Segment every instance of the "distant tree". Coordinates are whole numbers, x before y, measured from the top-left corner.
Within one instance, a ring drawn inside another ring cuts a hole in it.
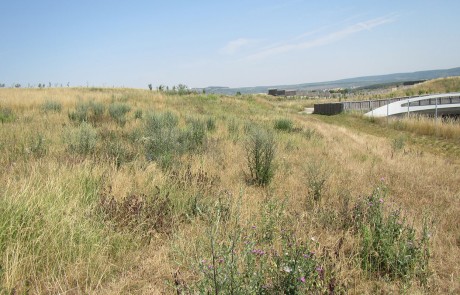
[[[148,87],[151,92],[153,88],[152,84],[148,84]]]
[[[157,88],[159,92],[163,92],[165,90],[165,86],[163,85],[159,85]]]
[[[204,87],[202,90],[202,94],[206,94],[206,91]]]
[[[236,96],[241,96],[242,95],[240,91],[239,90],[236,94]]]
[[[5,84],[4,83],[0,83],[0,88],[4,88],[5,86]]]
[[[40,90],[42,86],[40,82],[38,85],[38,88],[40,88]]]
[[[67,87],[70,87],[70,82],[68,82],[67,85]]]
[[[48,86],[50,89],[52,85],[50,81]]]
[[[22,85],[18,83],[13,86],[16,88],[20,88],[21,86]]]

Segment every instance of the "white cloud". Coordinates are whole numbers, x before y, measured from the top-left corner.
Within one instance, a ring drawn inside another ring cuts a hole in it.
[[[220,49],[220,53],[228,55],[232,55],[243,49],[245,47],[247,47],[257,42],[257,40],[253,39],[240,38],[235,40],[234,40],[227,43],[224,47]]]
[[[375,27],[390,23],[394,21],[394,17],[381,17],[361,22],[359,22],[336,31],[325,34],[309,40],[305,40],[305,37],[310,37],[311,33],[303,34],[287,42],[274,44],[270,46],[261,49],[257,52],[246,57],[249,59],[262,59],[274,55],[288,52],[296,50],[302,50],[325,45],[336,42],[349,36],[365,30],[371,31]],[[304,40],[300,42],[292,42],[297,40]]]

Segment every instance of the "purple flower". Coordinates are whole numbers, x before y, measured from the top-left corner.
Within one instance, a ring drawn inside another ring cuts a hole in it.
[[[324,268],[323,270],[322,266],[318,266],[316,269],[316,270],[318,273],[321,279],[325,278],[324,277]]]
[[[380,198],[379,202],[382,203],[384,202],[382,198]]]
[[[305,277],[302,276],[300,279],[301,282],[304,283],[305,283],[306,280]]]
[[[254,225],[251,226],[252,229],[256,229],[256,226]]]
[[[380,179],[382,182],[386,180],[384,179],[386,178],[382,177]]]
[[[265,254],[265,251],[264,251],[260,249],[254,249],[250,252],[256,255],[260,255],[261,256]]]

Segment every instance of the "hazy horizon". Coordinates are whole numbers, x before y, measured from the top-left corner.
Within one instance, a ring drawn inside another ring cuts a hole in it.
[[[0,23],[4,30],[0,47],[0,82],[9,85],[13,83],[28,84],[48,83],[75,86],[94,86],[146,88],[149,83],[155,85],[175,85],[181,83],[195,88],[211,86],[243,87],[323,82],[356,77],[452,68],[460,66],[460,34],[457,30],[460,24],[456,14],[460,7],[457,1],[384,1],[354,1],[346,4],[339,0],[320,3],[299,0],[285,1],[235,1],[228,3],[209,1],[144,1],[116,2],[104,0],[98,1],[80,1],[73,3],[46,0],[41,2],[29,1],[4,1]]]

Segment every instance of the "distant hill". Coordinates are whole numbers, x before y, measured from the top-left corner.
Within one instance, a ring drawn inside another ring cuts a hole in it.
[[[427,80],[445,77],[456,76],[460,76],[460,67],[459,67],[449,69],[421,71],[409,73],[397,73],[384,75],[368,76],[344,79],[333,81],[314,83],[308,83],[288,85],[259,86],[251,87],[234,88],[222,87],[209,87],[205,88],[207,93],[215,93],[233,95],[239,92],[243,94],[267,93],[270,88],[284,89],[307,90],[329,89],[338,88],[353,88],[364,87],[379,84],[387,84],[406,81]]]

